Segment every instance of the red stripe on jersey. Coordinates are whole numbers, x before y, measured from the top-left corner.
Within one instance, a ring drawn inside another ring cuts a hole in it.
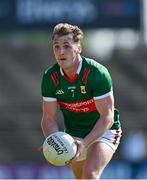
[[[65,74],[64,76],[65,80],[66,80],[71,83],[75,82],[78,76],[78,74],[75,74],[73,78],[72,79],[68,78]]]
[[[116,131],[116,132],[113,143],[115,145],[120,137],[120,131]]]
[[[90,69],[86,68],[84,68],[82,80],[84,84],[87,84],[87,80],[90,72]]]
[[[68,110],[68,111],[80,113],[86,112],[88,113],[93,111],[96,110],[96,107],[93,99],[89,99],[87,100],[86,100],[78,102],[71,102],[73,103],[65,102],[58,102],[58,103],[60,107],[60,108]]]
[[[58,73],[57,72],[53,72],[51,75],[51,77],[55,86],[57,86],[59,83],[58,77]]]

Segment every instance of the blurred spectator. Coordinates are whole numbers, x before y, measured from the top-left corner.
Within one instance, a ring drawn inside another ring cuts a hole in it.
[[[144,161],[146,157],[147,153],[147,147],[146,136],[144,132],[142,131],[144,130],[138,129],[133,129],[135,130],[131,130],[125,139],[125,142],[123,142],[123,148],[122,146],[123,154],[125,159],[131,162],[137,163],[138,162]]]

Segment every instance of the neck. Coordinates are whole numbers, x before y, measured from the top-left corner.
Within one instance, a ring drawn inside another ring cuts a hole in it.
[[[78,58],[78,59],[74,65],[70,68],[64,69],[64,72],[68,78],[72,79],[77,73],[77,70],[80,63],[80,58]]]

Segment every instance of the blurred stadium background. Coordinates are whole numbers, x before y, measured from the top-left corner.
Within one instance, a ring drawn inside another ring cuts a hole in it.
[[[54,63],[54,59],[51,44],[51,33],[54,25],[60,22],[66,22],[78,25],[84,30],[85,36],[83,44],[84,48],[83,55],[94,58],[101,63],[107,66],[113,78],[114,88],[115,102],[121,113],[121,120],[123,132],[122,140],[119,148],[112,161],[103,173],[103,178],[118,179],[147,178],[147,81],[147,0],[49,0],[0,0],[0,179],[9,179],[13,178],[20,179],[33,179],[42,178],[54,179],[69,179],[74,177],[68,167],[55,167],[47,164],[42,154],[36,150],[42,143],[44,139],[40,128],[42,99],[40,91],[40,84],[43,71],[50,65]],[[63,121],[62,116],[59,112],[59,126],[63,130]]]

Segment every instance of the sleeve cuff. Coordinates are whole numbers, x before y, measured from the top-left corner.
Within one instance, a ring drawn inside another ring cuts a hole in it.
[[[43,97],[43,100],[49,102],[57,101],[57,99],[52,97]]]
[[[109,96],[113,94],[113,91],[111,91],[103,95],[99,96],[93,97],[95,101],[96,100],[102,99]]]

